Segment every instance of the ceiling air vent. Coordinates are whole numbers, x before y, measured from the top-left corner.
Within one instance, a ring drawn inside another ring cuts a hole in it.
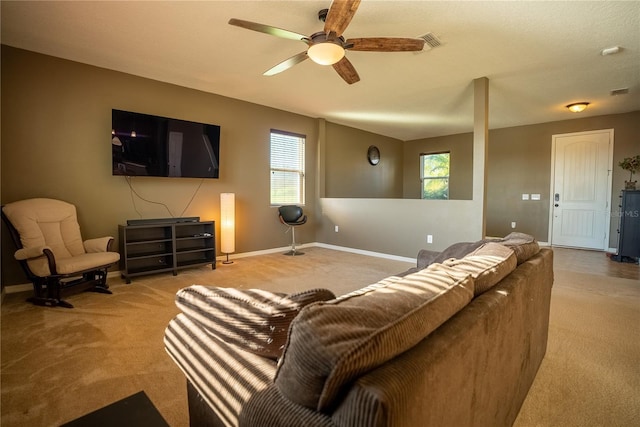
[[[429,49],[435,48],[441,46],[442,44],[441,40],[436,36],[432,33],[428,33],[419,37],[420,38],[424,40],[425,40],[425,45],[429,47]]]
[[[629,89],[627,88],[623,88],[619,89],[611,90],[610,93],[611,96],[624,95],[629,93]]]

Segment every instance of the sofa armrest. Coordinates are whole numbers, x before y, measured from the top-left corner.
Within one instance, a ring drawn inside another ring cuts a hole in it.
[[[440,254],[440,252],[423,249],[419,251],[417,258],[417,269],[421,269],[425,268],[434,262],[435,258]]]
[[[19,261],[23,261],[40,257],[45,255],[45,250],[51,251],[50,247],[46,246],[37,246],[39,247],[24,248],[18,249],[14,254],[15,259]]]
[[[434,263],[442,263],[446,260],[453,258],[460,259],[477,249],[489,241],[487,240],[480,240],[473,242],[459,242],[451,245],[441,252],[435,252],[423,249],[418,253],[418,269],[422,269]]]
[[[86,253],[106,252],[108,251],[112,241],[113,241],[113,237],[109,236],[104,237],[91,239],[86,240],[83,242]]]
[[[546,352],[553,271],[553,259],[551,250],[543,249],[492,288],[475,299],[467,306],[415,346],[374,370],[357,378],[331,415],[336,425],[362,425],[363,414],[370,415],[366,425],[403,427],[480,426],[512,426]]]
[[[175,304],[192,320],[198,323],[208,332],[227,342],[239,346],[245,350],[268,358],[277,359],[281,356],[288,334],[289,325],[303,307],[318,301],[326,301],[336,298],[331,291],[324,289],[314,289],[288,295],[259,289],[226,288],[200,285],[192,285],[177,291]]]

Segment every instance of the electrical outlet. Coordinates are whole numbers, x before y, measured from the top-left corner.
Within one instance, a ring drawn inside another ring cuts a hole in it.
[[[511,222],[511,228],[514,229],[516,228],[516,222],[514,221],[515,222]]]
[[[337,225],[335,225],[335,232],[338,233],[339,231],[339,226]]]
[[[433,236],[431,235],[427,235],[427,242],[428,244],[432,244],[433,242]]]

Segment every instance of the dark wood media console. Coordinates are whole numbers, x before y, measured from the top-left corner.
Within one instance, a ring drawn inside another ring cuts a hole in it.
[[[618,231],[619,235],[618,253],[611,258],[616,261],[623,262],[638,263],[640,256],[640,190],[622,190],[620,196],[620,210]]]
[[[172,222],[149,223],[141,225],[119,225],[119,240],[121,257],[120,266],[122,274],[127,283],[131,283],[131,277],[164,272],[172,272],[175,277],[180,269],[209,264],[215,269],[216,265],[215,221]]]

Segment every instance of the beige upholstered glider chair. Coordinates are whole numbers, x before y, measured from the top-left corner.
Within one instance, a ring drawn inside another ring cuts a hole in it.
[[[119,253],[109,251],[113,238],[107,237],[86,240],[82,240],[75,206],[63,201],[44,198],[35,198],[9,203],[2,207],[2,215],[16,245],[15,257],[21,265],[27,276],[34,286],[34,296],[28,300],[38,305],[59,306],[72,308],[73,306],[61,298],[66,295],[88,290],[104,293],[111,293],[106,282],[107,269],[121,259]]]

